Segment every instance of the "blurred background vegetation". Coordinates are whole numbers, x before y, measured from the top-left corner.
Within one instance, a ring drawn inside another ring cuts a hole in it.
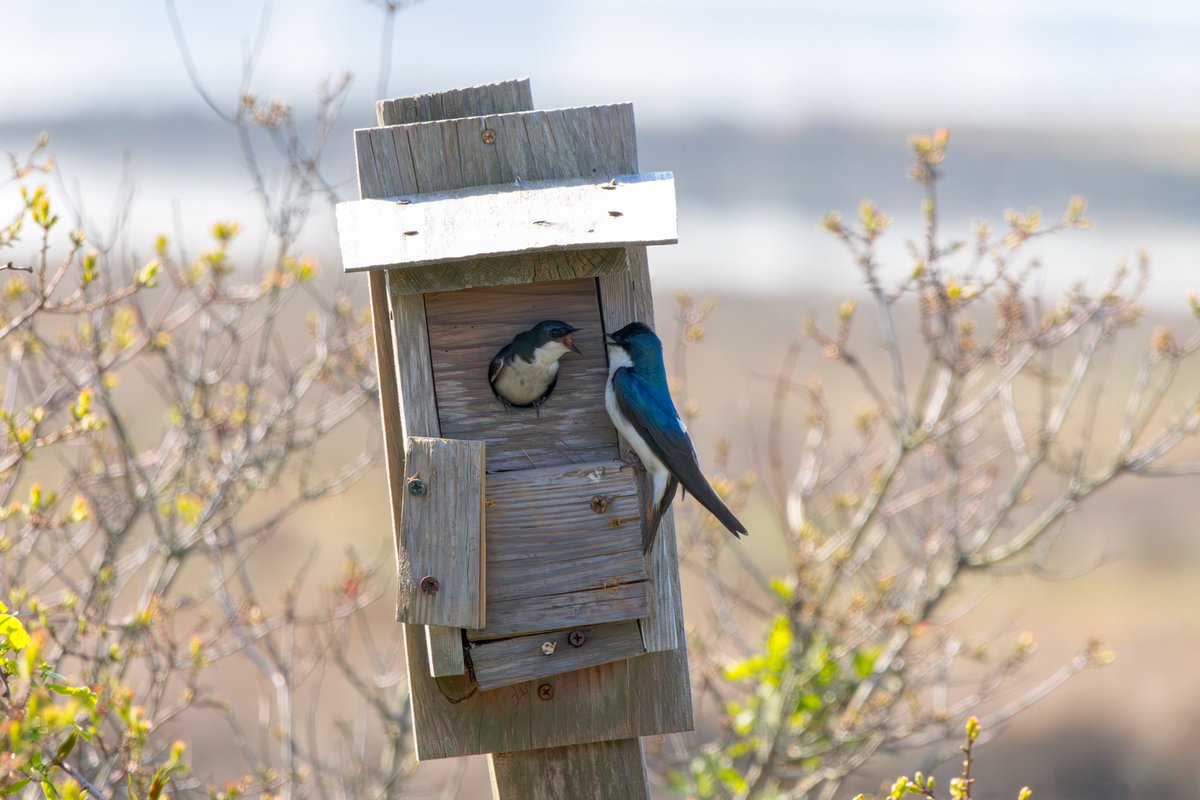
[[[684,503],[685,587],[699,723],[697,734],[645,742],[663,796],[810,797],[892,792],[897,773],[936,773],[941,797],[962,765],[957,749],[969,714],[983,721],[977,797],[1014,797],[1028,783],[1043,797],[1181,796],[1194,789],[1195,768],[1177,753],[1200,715],[1189,666],[1198,647],[1193,442],[1152,453],[1158,435],[1190,432],[1197,393],[1192,288],[1200,237],[1200,111],[1177,100],[1200,92],[1200,14],[1171,4],[1095,4],[1085,15],[1016,4],[898,6],[880,0],[846,12],[810,4],[617,4],[603,11],[530,2],[503,11],[468,2],[328,4],[136,3],[115,11],[13,3],[2,42],[17,70],[0,88],[0,149],[14,156],[0,182],[4,357],[0,647],[6,678],[0,784],[24,794],[213,793],[218,796],[479,797],[487,790],[482,759],[414,766],[391,606],[391,547],[362,281],[339,278],[331,202],[355,197],[350,129],[374,124],[372,100],[530,74],[538,107],[634,100],[643,169],[677,173],[682,243],[652,254],[659,320],[678,397],[706,464],[717,465],[756,535],[733,551]],[[1018,557],[966,568],[928,604],[948,566],[988,557],[1061,499],[1061,515]],[[1025,346],[1037,350],[1024,373],[962,425],[936,426],[978,398]],[[1008,501],[1011,512],[990,541],[962,537]],[[1038,473],[1019,485],[1022,459],[1050,440]],[[1085,498],[1080,490],[1115,464],[1119,477]],[[887,481],[890,452],[915,461]],[[993,224],[983,241],[973,219]]]

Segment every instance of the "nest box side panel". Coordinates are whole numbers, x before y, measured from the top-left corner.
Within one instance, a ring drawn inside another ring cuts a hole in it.
[[[601,462],[617,458],[617,435],[603,407],[607,370],[603,331],[594,278],[516,286],[488,287],[425,295],[425,305],[438,418],[442,437],[487,441],[487,467],[490,472]],[[546,319],[560,319],[582,330],[573,336],[583,354],[567,353],[561,360],[556,389],[540,409],[510,409],[495,397],[487,380],[488,368],[495,354],[517,334]]]
[[[371,275],[370,290],[384,435],[386,439],[387,472],[398,572],[403,558],[401,541],[404,489],[400,484],[403,471],[403,448],[407,436],[439,436],[428,359],[424,306],[420,297],[397,296],[385,274]],[[463,675],[466,669],[460,629],[441,626],[427,626],[423,635],[425,658],[433,674],[440,676]],[[356,155],[360,196],[364,198],[386,197],[394,193],[395,177],[388,169],[400,169],[399,165],[378,163],[369,142],[356,135]],[[398,581],[397,600],[398,617],[405,602],[402,585]]]
[[[651,614],[641,622],[644,643],[648,652],[675,653],[683,656],[686,669],[686,649],[673,508],[668,510],[661,521],[659,533],[648,558],[651,571]],[[654,316],[646,250],[643,245],[627,248],[628,269],[610,273],[598,279],[605,330],[616,330],[633,321],[653,321]],[[627,443],[622,442],[622,452],[627,455],[631,452]]]

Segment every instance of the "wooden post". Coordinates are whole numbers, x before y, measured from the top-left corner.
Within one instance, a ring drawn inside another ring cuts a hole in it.
[[[618,460],[618,439],[602,408],[606,364],[601,334],[637,320],[653,323],[645,244],[674,242],[673,182],[668,174],[639,175],[631,107],[624,105],[534,112],[528,80],[378,102],[378,128],[356,131],[360,195],[377,201],[345,204],[338,216],[346,269],[369,271],[392,502],[418,757],[422,759],[489,753],[494,796],[500,800],[650,797],[640,737],[692,729],[692,715],[672,515],[665,516],[653,553],[642,558],[637,472]],[[557,392],[536,418],[498,407],[480,376],[499,341],[546,317],[591,321],[581,356],[562,371]],[[411,480],[425,480],[403,461],[405,445],[446,461],[464,492],[451,507],[440,507],[436,491],[412,499]],[[468,588],[449,597],[430,580],[423,598],[416,569],[443,571]],[[426,503],[407,518],[402,508],[409,502]],[[457,553],[478,555],[478,570]]]
[[[529,798],[533,800],[617,800],[649,798],[650,793],[641,744],[636,738],[585,745],[543,749],[529,752],[496,754],[488,757],[494,798]]]

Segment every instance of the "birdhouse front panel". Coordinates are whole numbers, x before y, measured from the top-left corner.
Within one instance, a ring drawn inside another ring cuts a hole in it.
[[[487,471],[494,472],[609,461],[619,456],[617,435],[605,411],[603,402],[607,372],[603,325],[594,277],[508,286],[494,286],[425,294],[425,305],[438,416],[442,437],[487,441]],[[496,397],[488,381],[488,367],[496,353],[518,334],[547,319],[563,320],[580,330],[572,335],[581,352],[562,356],[556,386],[543,405],[536,409],[511,409]]]
[[[631,622],[651,616],[649,571],[643,551],[643,516],[638,487],[640,466],[621,461],[617,435],[604,408],[607,364],[597,278],[584,278],[528,284],[473,288],[423,295],[440,434],[445,438],[486,442],[488,476],[485,503],[486,558],[485,609],[488,624],[466,628],[468,664],[487,659],[479,642],[616,622]],[[577,353],[564,353],[555,386],[538,407],[514,408],[498,397],[488,380],[493,358],[518,334],[552,318],[571,325]],[[563,657],[529,659],[524,670],[511,668],[489,680],[521,680],[559,673],[567,666]],[[592,664],[629,657],[631,653],[601,649],[596,638],[574,661]],[[530,641],[533,652],[545,642]]]

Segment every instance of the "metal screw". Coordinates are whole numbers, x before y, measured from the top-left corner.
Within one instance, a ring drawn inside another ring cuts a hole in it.
[[[556,643],[553,641],[545,641],[541,646],[541,650],[543,654],[548,656],[553,654],[556,649]]]
[[[569,644],[575,647],[581,647],[586,641],[586,636],[582,630],[576,630],[569,633],[568,640]]]
[[[541,684],[538,689],[538,696],[543,700],[551,700],[554,696],[555,691],[553,686],[549,684]]]
[[[494,131],[490,129],[486,129],[482,131],[482,141],[486,144],[490,145],[495,143],[496,137]]]
[[[427,489],[426,485],[420,478],[411,478],[407,483],[408,491],[410,495],[418,497],[426,495]]]
[[[599,514],[605,513],[608,509],[613,499],[611,495],[594,495],[590,501],[590,507],[593,512]]]
[[[420,588],[423,593],[428,594],[436,594],[440,588],[440,582],[435,576],[424,576],[420,582]]]

